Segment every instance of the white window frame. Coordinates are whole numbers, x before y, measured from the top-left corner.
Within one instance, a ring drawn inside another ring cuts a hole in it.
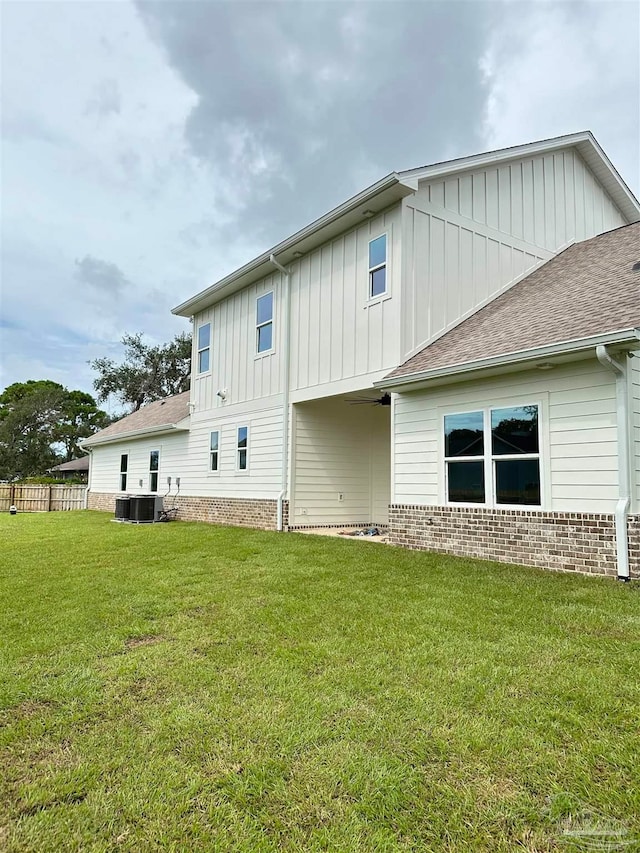
[[[120,456],[119,487],[119,491],[123,492],[127,491],[128,472],[129,460],[129,452],[125,453],[121,453]],[[123,472],[122,464],[122,460],[126,458],[126,468]],[[124,478],[124,485],[123,482],[123,476]]]
[[[441,464],[442,501],[445,505],[455,507],[480,507],[494,509],[517,510],[523,511],[544,509],[547,503],[546,448],[546,434],[543,428],[543,418],[546,425],[546,408],[541,400],[516,401],[508,400],[494,402],[489,406],[473,406],[460,409],[449,409],[441,411],[439,441]],[[499,409],[522,408],[528,406],[536,406],[538,411],[538,454],[505,454],[495,455],[492,450],[491,431],[491,411]],[[496,503],[496,490],[495,461],[538,459],[540,486],[540,504],[514,504]],[[445,417],[454,415],[478,413],[483,414],[483,456],[445,457]],[[484,473],[485,498],[484,502],[462,502],[450,501],[448,495],[448,462],[483,461]]]
[[[389,297],[390,293],[389,271],[390,265],[390,231],[382,231],[382,232],[370,238],[367,244],[367,265],[368,269],[367,278],[367,294],[369,303],[374,303],[378,301]],[[385,258],[384,263],[372,266],[369,265],[370,247],[372,243],[381,238],[385,237]],[[372,295],[373,272],[383,268],[385,269],[385,290],[378,294]]]
[[[149,491],[157,495],[159,488],[160,462],[160,448],[154,448],[149,451]],[[151,466],[151,461],[153,453],[157,453],[157,469],[153,470]],[[156,487],[154,490],[152,487],[152,477],[154,473],[156,476]]]
[[[210,321],[203,323],[198,326],[196,336],[196,375],[203,376],[211,372],[211,349],[212,325]],[[208,343],[206,347],[200,347],[200,331],[207,326],[209,330],[208,339]],[[206,351],[209,355],[209,364],[206,370],[200,370],[200,355]]]
[[[219,428],[210,430],[209,437],[209,463],[208,470],[210,475],[219,475],[220,471],[220,454],[221,434],[221,430]],[[217,435],[217,450],[211,450],[211,440],[214,433]],[[214,452],[216,456],[216,467],[215,470],[212,466]]]
[[[250,428],[248,424],[241,424],[236,427],[235,455],[236,459],[235,463],[236,473],[245,474],[249,472],[249,457],[250,435]],[[240,440],[240,436],[239,434],[241,429],[246,429],[246,448],[240,448],[239,444]],[[246,463],[245,468],[240,468],[240,454],[242,450],[245,450],[246,456],[245,455]]]
[[[275,290],[271,289],[261,294],[256,297],[255,308],[255,316],[256,320],[255,329],[255,357],[258,358],[273,354],[275,347],[275,323],[274,319],[275,311]],[[272,295],[272,310],[270,319],[261,323],[258,322],[258,306],[259,300],[269,295]],[[259,344],[259,339],[260,329],[271,324],[272,337],[271,338],[271,346],[269,349],[260,351],[258,348]]]

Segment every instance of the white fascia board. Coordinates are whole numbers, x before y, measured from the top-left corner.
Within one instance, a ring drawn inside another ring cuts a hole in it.
[[[399,172],[399,177],[405,182],[437,179],[446,176],[518,159],[547,153],[564,148],[575,147],[581,156],[615,201],[630,223],[640,220],[640,204],[613,165],[593,135],[589,130],[571,134],[484,153]]]
[[[172,309],[172,314],[189,317],[257,280],[277,271],[269,257],[275,256],[279,263],[286,265],[296,260],[298,252],[304,254],[361,222],[367,221],[362,217],[365,211],[372,208],[375,215],[415,191],[415,182],[405,182],[394,172],[351,198],[256,258],[191,298]]]
[[[468,374],[517,366],[525,367],[533,363],[560,356],[569,356],[590,350],[600,345],[618,345],[622,349],[635,348],[640,340],[640,329],[634,328],[583,338],[570,340],[553,344],[443,367],[420,371],[415,373],[381,380],[374,383],[377,388],[393,391],[402,391],[414,386],[422,386],[434,381],[450,379],[454,381],[457,377],[469,378]]]
[[[155,435],[163,433],[182,432],[189,431],[189,423],[184,419],[178,424],[168,424],[136,429],[115,434],[93,442],[90,437],[81,442],[80,447],[91,449],[100,445],[110,443],[126,440],[145,437],[147,435]]]

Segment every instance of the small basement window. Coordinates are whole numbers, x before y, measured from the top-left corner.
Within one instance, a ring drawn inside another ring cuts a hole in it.
[[[248,426],[243,426],[238,428],[237,433],[237,470],[244,471],[248,469],[248,459],[247,455],[248,449]]]
[[[120,458],[120,491],[126,491],[127,485],[128,456],[128,454],[122,454]]]
[[[256,305],[256,320],[257,354],[267,352],[273,349],[273,292],[270,292],[258,298]]]
[[[210,350],[211,328],[211,324],[207,323],[199,327],[197,340],[198,346],[197,355],[198,373],[204,373],[210,370]]]
[[[159,450],[154,450],[150,452],[149,470],[150,474],[149,478],[150,490],[152,492],[158,492],[159,458]]]
[[[387,290],[386,281],[387,247],[387,237],[385,233],[369,242],[369,297],[372,298],[385,294]]]

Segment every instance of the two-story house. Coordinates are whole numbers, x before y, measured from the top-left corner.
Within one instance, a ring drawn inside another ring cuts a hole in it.
[[[628,366],[627,352],[639,349],[640,303],[633,262],[640,261],[639,231],[640,207],[592,135],[586,132],[391,174],[174,309],[193,323],[192,391],[149,405],[84,442],[91,455],[89,507],[111,509],[118,493],[168,492],[168,476],[180,517],[277,529],[332,525],[389,525],[391,539],[400,544],[584,571],[624,572],[621,547],[637,561],[640,548],[640,373]],[[568,520],[574,536],[587,543],[579,552],[565,547]]]

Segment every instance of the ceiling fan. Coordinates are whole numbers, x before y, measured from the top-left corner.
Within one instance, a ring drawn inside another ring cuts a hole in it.
[[[391,406],[391,395],[385,392],[382,396],[374,398],[368,397],[361,397],[348,399],[347,402],[352,405],[363,405],[370,404],[368,405]]]

